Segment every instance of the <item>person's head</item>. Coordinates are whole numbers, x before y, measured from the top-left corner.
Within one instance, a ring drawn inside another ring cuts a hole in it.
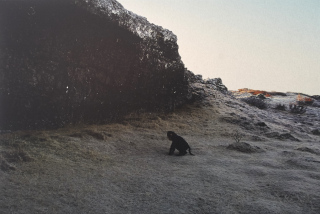
[[[168,131],[167,134],[168,139],[172,141],[174,136],[176,136],[176,134],[172,131]]]

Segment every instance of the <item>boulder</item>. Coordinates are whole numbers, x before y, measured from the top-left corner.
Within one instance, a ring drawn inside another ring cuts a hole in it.
[[[100,122],[113,120],[128,112],[142,109],[151,110],[171,110],[175,106],[183,104],[190,96],[185,67],[178,52],[177,37],[170,31],[150,23],[144,18],[126,10],[121,4],[114,0],[14,0],[0,1],[0,130],[8,130],[38,128],[58,127],[69,123],[88,122]]]
[[[313,95],[315,96],[312,96],[310,97],[316,100],[320,101],[320,95]]]
[[[316,100],[312,105],[312,107],[316,107],[319,108],[320,106],[320,101],[318,100]]]
[[[266,99],[265,95],[261,94],[256,95],[257,98],[264,100]]]
[[[207,84],[213,86],[214,89],[223,93],[227,93],[228,92],[228,88],[223,84],[221,78],[215,78],[213,79],[209,79],[205,80],[205,84]]]

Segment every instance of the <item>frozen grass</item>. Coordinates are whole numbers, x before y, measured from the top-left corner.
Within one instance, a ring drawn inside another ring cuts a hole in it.
[[[0,170],[0,186],[1,190],[0,213],[156,213],[281,213],[320,213],[320,154],[319,137],[308,133],[309,125],[302,123],[312,123],[314,127],[319,123],[312,108],[302,116],[279,112],[272,109],[261,110],[229,97],[219,96],[219,100],[209,96],[205,105],[198,103],[184,107],[171,114],[149,113],[128,115],[122,123],[98,125],[82,125],[55,130],[19,132],[0,135],[0,161],[8,164],[15,169]],[[194,156],[187,155],[182,157],[167,155],[171,142],[167,140],[166,133],[169,129],[186,138],[193,150]],[[237,130],[245,136],[241,139],[254,148],[260,147],[265,152],[249,153],[226,149],[235,140],[231,137]],[[19,151],[29,155],[30,161],[17,160],[10,162],[6,154]],[[289,132],[301,141],[293,141],[288,138],[280,139],[269,137],[272,133],[276,136],[289,136],[282,132]],[[268,128],[254,126],[261,121],[265,122]],[[298,119],[303,121],[295,124]]]

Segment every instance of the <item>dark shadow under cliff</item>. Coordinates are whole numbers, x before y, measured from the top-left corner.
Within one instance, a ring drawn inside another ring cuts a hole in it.
[[[85,8],[70,1],[59,2],[25,1],[7,1],[0,3],[0,84],[0,129],[15,129],[42,128],[62,126],[69,123],[110,121],[127,112],[140,109],[153,110],[169,110],[176,104],[182,103],[187,93],[187,83],[184,77],[184,66],[180,59],[177,45],[164,40],[164,35],[160,32],[156,32],[156,38],[143,39],[118,24],[121,20],[130,22],[130,17],[104,16],[100,14],[94,14]]]

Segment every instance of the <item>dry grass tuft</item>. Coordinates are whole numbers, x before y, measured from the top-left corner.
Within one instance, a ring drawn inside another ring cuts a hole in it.
[[[286,110],[286,106],[283,104],[278,103],[275,107],[276,110],[285,111]]]
[[[236,143],[240,143],[241,140],[244,136],[245,135],[241,133],[237,130],[236,132],[232,134],[232,136]]]
[[[302,105],[297,105],[293,103],[290,103],[289,105],[290,113],[297,114],[302,114],[306,113],[306,107]]]

